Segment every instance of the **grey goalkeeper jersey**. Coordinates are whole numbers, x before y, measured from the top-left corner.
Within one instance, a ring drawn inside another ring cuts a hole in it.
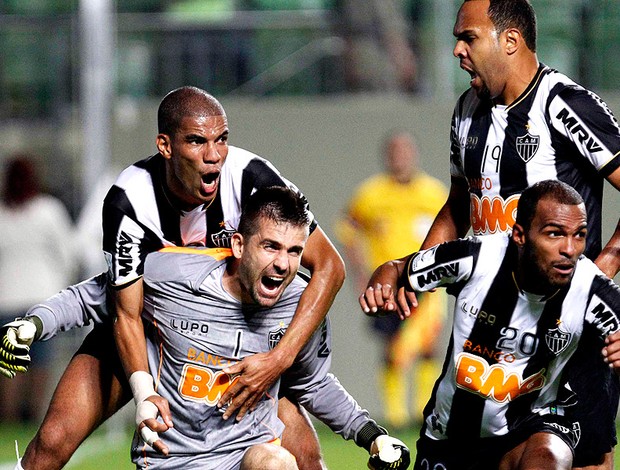
[[[170,248],[148,255],[145,266],[144,322],[146,330],[149,365],[159,393],[169,401],[175,426],[160,436],[171,450],[168,458],[157,454],[136,437],[132,446],[132,458],[139,468],[166,469],[220,469],[237,468],[246,448],[254,444],[272,441],[280,437],[284,427],[277,417],[277,401],[280,382],[275,383],[253,411],[240,421],[222,419],[222,413],[215,404],[234,379],[221,370],[251,354],[270,351],[276,345],[288,327],[306,283],[299,276],[292,282],[276,305],[269,309],[240,303],[223,289],[222,280],[226,267],[227,250]],[[343,437],[350,439],[370,420],[367,414],[329,372],[331,331],[326,320],[298,356],[294,365],[282,379],[296,400]]]

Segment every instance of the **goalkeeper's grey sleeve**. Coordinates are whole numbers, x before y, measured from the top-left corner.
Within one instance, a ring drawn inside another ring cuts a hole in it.
[[[324,423],[334,432],[346,439],[357,439],[359,431],[368,423],[374,421],[370,419],[368,411],[361,408],[354,398],[350,395],[333,374],[328,373],[331,363],[331,332],[328,317],[320,327],[297,357],[292,367],[282,375],[281,393],[293,396],[297,402],[310,412],[314,416]]]
[[[26,317],[37,316],[41,321],[44,328],[38,340],[47,340],[53,337],[60,331],[65,331],[90,324],[90,322],[101,323],[109,318],[106,302],[107,282],[107,273],[102,273],[89,279],[65,289],[41,303],[35,305],[28,310]]]

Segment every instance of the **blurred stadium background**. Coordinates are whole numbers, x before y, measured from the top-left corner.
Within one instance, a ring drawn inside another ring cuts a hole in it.
[[[97,204],[114,175],[124,167],[155,152],[156,108],[165,93],[181,85],[198,85],[217,96],[227,111],[231,132],[230,142],[269,159],[308,196],[313,210],[325,231],[335,240],[333,225],[351,191],[361,180],[380,169],[379,145],[386,132],[395,127],[409,129],[418,140],[423,168],[448,184],[448,150],[449,122],[455,98],[467,88],[469,79],[452,56],[452,27],[460,0],[403,0],[403,11],[409,27],[408,35],[418,59],[418,82],[414,93],[350,92],[345,85],[343,61],[344,36],[335,9],[335,0],[45,0],[1,0],[0,9],[0,165],[15,152],[31,152],[39,158],[47,188],[66,203],[75,219],[97,227]],[[620,110],[619,76],[620,72],[620,2],[613,0],[532,0],[539,19],[539,58],[597,92],[617,114]],[[347,282],[340,293],[331,312],[334,335],[333,371],[364,407],[380,418],[374,371],[380,356],[379,343],[371,336],[356,302],[357,294]],[[56,379],[79,343],[82,332],[57,338],[59,352]],[[617,222],[619,196],[607,187],[605,230],[608,237]],[[0,448],[12,448],[16,429],[0,428]],[[19,439],[22,451],[33,428],[26,428]],[[93,274],[96,264],[83,266],[82,276]],[[118,419],[105,429],[125,426],[125,420]],[[92,249],[96,259],[103,262],[96,247]],[[12,458],[2,454],[0,462]]]

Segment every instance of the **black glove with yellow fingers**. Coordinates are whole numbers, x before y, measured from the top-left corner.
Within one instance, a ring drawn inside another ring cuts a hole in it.
[[[29,353],[31,344],[34,340],[37,333],[37,328],[34,323],[26,319],[17,319],[0,327],[0,373],[8,378],[13,378],[19,372],[24,373],[28,370],[31,360]]]

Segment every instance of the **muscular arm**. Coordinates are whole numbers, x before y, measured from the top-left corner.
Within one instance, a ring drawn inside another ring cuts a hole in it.
[[[448,199],[436,217],[420,249],[427,249],[440,243],[465,236],[471,225],[470,220],[469,193],[466,181],[460,178],[452,177]]]
[[[223,371],[229,374],[241,374],[239,378],[221,397],[218,406],[229,405],[223,416],[226,420],[238,411],[237,420],[242,419],[249,409],[253,408],[264,392],[283,372],[291,366],[295,358],[325,317],[344,281],[345,275],[344,263],[338,252],[322,230],[317,226],[307,241],[301,264],[311,272],[311,278],[307,287],[301,297],[294,316],[284,336],[272,351],[251,356]]]
[[[115,341],[121,362],[128,378],[136,371],[149,371],[146,349],[146,343],[141,315],[143,303],[143,280],[140,278],[129,285],[114,291],[114,299],[116,314],[113,328]]]
[[[619,221],[611,238],[603,248],[601,252],[595,261],[596,265],[609,277],[612,278],[617,274],[620,269],[620,221]],[[620,168],[617,168],[612,174],[608,176],[608,180],[616,189],[620,191]]]
[[[286,333],[274,351],[279,353],[283,360],[286,358],[289,366],[323,320],[332,304],[345,279],[345,268],[343,260],[331,242],[318,225],[308,239],[302,259],[302,265],[310,271],[311,277],[307,287],[302,295],[293,319],[288,328]]]

